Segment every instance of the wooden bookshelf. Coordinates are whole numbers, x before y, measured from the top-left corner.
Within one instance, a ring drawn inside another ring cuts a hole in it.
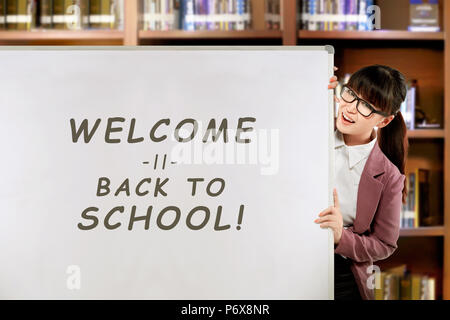
[[[400,230],[400,236],[403,237],[414,237],[435,236],[444,236],[445,232],[445,230],[444,226],[434,226],[432,227],[428,227],[408,228],[404,228]]]
[[[409,130],[408,133],[408,137],[411,139],[444,139],[445,137],[445,130],[441,129],[418,129],[416,130]]]
[[[139,40],[162,39],[167,39],[165,40],[174,39],[282,39],[282,32],[278,30],[254,30],[232,31],[186,31],[182,30],[164,31],[144,31],[140,30],[139,33]]]
[[[419,40],[438,41],[444,41],[444,32],[413,32],[397,30],[387,30],[365,31],[317,31],[299,30],[298,35],[299,39],[315,39],[350,40],[404,40],[415,41]]]
[[[450,32],[444,32],[450,30],[450,1],[440,0],[442,32],[435,33],[406,31],[409,17],[409,0],[376,0],[382,11],[382,31],[306,31],[297,29],[297,1],[289,0],[281,0],[282,18],[282,30],[264,30],[264,1],[252,0],[253,30],[237,31],[146,31],[140,30],[139,0],[125,0],[125,23],[123,31],[112,30],[60,31],[0,31],[0,45],[16,45],[20,44],[41,45],[51,44],[64,45],[101,45],[108,44],[134,46],[152,44],[152,40],[157,40],[158,44],[174,45],[187,43],[198,44],[222,43],[228,45],[258,44],[273,45],[333,45],[336,51],[335,63],[339,68],[337,74],[341,79],[344,74],[353,72],[363,66],[377,63],[389,65],[400,70],[410,79],[418,79],[420,93],[419,102],[421,107],[434,118],[439,120],[444,129],[413,130],[407,132],[410,142],[409,171],[422,165],[434,172],[433,189],[436,193],[432,206],[435,213],[444,212],[444,224],[440,226],[405,229],[400,230],[399,248],[383,265],[390,266],[406,263],[413,272],[424,272],[436,275],[437,283],[437,297],[450,299]]]
[[[43,44],[48,43],[57,44],[67,42],[74,42],[82,44],[86,43],[101,44],[106,42],[109,44],[123,44],[124,36],[124,32],[116,30],[85,30],[81,31],[59,30],[36,30],[32,31],[0,31],[0,45],[27,44]]]

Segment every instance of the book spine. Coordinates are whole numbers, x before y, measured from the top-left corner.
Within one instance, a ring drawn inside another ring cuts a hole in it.
[[[331,0],[331,5],[330,3],[331,9],[331,17],[332,21],[331,26],[331,30],[338,30],[339,26],[338,16],[339,18],[338,11],[338,1],[336,0]]]
[[[357,30],[357,21],[358,17],[357,6],[357,1],[359,0],[347,0],[346,9],[347,30],[348,30],[352,31]]]
[[[228,18],[227,16],[228,24],[228,30],[236,30],[236,21],[235,23],[236,15],[236,10],[235,1],[237,0],[228,0]]]
[[[28,30],[30,29],[31,21],[31,16],[28,9],[29,3],[32,1],[26,0],[18,0],[17,3],[16,27],[16,30]]]
[[[272,1],[273,0],[264,0],[264,13],[265,29],[270,30],[272,29],[272,23],[270,15],[271,15]]]
[[[410,87],[408,99],[410,115],[410,125],[409,129],[412,130],[416,129],[415,128],[415,117],[416,97],[416,82],[413,80]]]
[[[103,29],[112,29],[114,25],[114,20],[110,18],[114,17],[111,14],[111,8],[112,0],[101,0],[101,4],[100,23],[100,28]]]
[[[90,0],[89,18],[89,22],[90,28],[96,29],[100,28],[101,24],[99,23],[101,14],[101,0]]]
[[[65,12],[64,8],[65,4],[65,0],[53,0],[52,17],[52,25],[54,29],[64,29],[65,27]]]
[[[208,30],[213,30],[214,28],[214,22],[213,20],[215,16],[214,15],[214,5],[213,0],[206,0],[204,1],[206,17],[205,22],[206,20],[206,24],[205,28]]]
[[[123,30],[124,28],[124,1],[126,0],[114,0],[113,5],[112,13],[113,17],[111,18],[115,21],[113,23],[113,27],[114,29]]]
[[[157,3],[157,16],[158,30],[164,30],[164,25],[165,21],[164,17],[165,13],[165,0],[158,0]]]
[[[366,30],[373,30],[374,28],[374,24],[376,21],[376,20],[371,18],[371,16],[373,13],[373,11],[371,7],[374,5],[374,0],[365,0],[366,2]]]
[[[153,13],[154,29],[157,30],[161,30],[161,23],[160,19],[161,7],[161,0],[154,0],[154,15]]]
[[[346,0],[336,0],[337,2],[337,17],[338,25],[337,29],[341,31],[347,30],[346,29],[346,21],[345,17],[346,9]]]
[[[149,0],[149,28],[152,30],[156,30],[156,17],[155,19],[156,11],[156,1],[158,0]]]
[[[53,0],[41,0],[40,5],[41,7],[40,12],[41,10],[40,23],[43,28],[52,28],[52,14]]]
[[[6,0],[0,0],[0,30],[6,29],[6,17],[5,10],[6,6],[5,4]]]
[[[6,29],[11,30],[15,30],[17,27],[16,19],[17,15],[17,0],[6,0],[6,13],[5,17],[6,23]]]
[[[420,188],[419,181],[419,169],[416,169],[415,172],[415,179],[414,184],[415,182],[414,189],[414,226],[415,228],[419,227],[419,210],[420,206],[419,199],[420,201],[419,194],[419,186]]]
[[[183,17],[184,21],[183,29],[186,30],[195,30],[194,19],[194,12],[195,14],[194,7],[194,0],[182,0],[184,4],[183,13],[184,19]]]
[[[358,6],[359,8],[358,13],[359,11],[358,22],[358,29],[359,31],[363,31],[368,30],[367,23],[368,16],[367,15],[367,1],[365,0],[359,0]]]
[[[218,4],[217,3],[218,8],[219,22],[219,30],[224,30],[225,27],[224,22],[223,16],[225,11],[224,10],[224,0],[217,0]]]
[[[308,7],[309,1],[307,0],[300,0],[301,4],[300,15],[301,16],[300,23],[300,29],[305,30],[309,29],[308,28],[309,12]]]
[[[318,10],[319,10],[318,5],[318,0],[308,0],[310,1],[309,8],[310,9],[309,14],[310,12],[309,21],[309,25],[308,30],[312,30],[313,31],[318,30],[317,18]]]
[[[325,0],[319,0],[318,7],[317,17],[318,19],[317,26],[318,30],[325,30]]]
[[[201,11],[201,7],[200,2],[203,0],[194,0],[194,30],[199,30],[200,28],[200,21],[199,16]]]
[[[210,10],[210,15],[211,15],[213,19],[211,24],[212,30],[219,30],[220,28],[220,14],[219,16],[220,10],[220,1],[218,0],[213,0],[211,1]]]
[[[245,28],[245,19],[246,21],[245,12],[245,0],[237,0],[237,18],[238,18],[236,30],[244,30]]]

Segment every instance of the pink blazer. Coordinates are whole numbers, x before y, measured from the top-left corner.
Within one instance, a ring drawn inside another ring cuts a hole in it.
[[[370,268],[374,262],[385,259],[391,255],[396,249],[400,226],[400,216],[402,201],[402,192],[405,176],[399,172],[398,168],[387,158],[376,142],[368,158],[361,176],[358,190],[356,216],[353,226],[343,230],[341,240],[335,248],[335,253],[340,254],[352,260],[351,269],[355,277],[362,298],[368,300],[374,300],[374,290],[369,288],[367,281],[372,274]]]

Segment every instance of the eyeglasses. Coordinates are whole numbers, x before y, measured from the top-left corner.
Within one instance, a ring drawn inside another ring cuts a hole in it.
[[[344,85],[341,90],[341,91],[340,95],[343,100],[348,103],[352,103],[357,100],[356,108],[360,114],[364,116],[364,117],[368,117],[374,113],[379,114],[385,117],[389,116],[387,113],[376,110],[371,104],[364,100],[358,97],[356,93],[347,85]]]

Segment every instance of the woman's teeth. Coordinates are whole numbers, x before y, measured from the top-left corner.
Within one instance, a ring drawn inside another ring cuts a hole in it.
[[[347,121],[352,123],[356,123],[354,121],[349,118],[343,113],[342,114],[343,118]]]

